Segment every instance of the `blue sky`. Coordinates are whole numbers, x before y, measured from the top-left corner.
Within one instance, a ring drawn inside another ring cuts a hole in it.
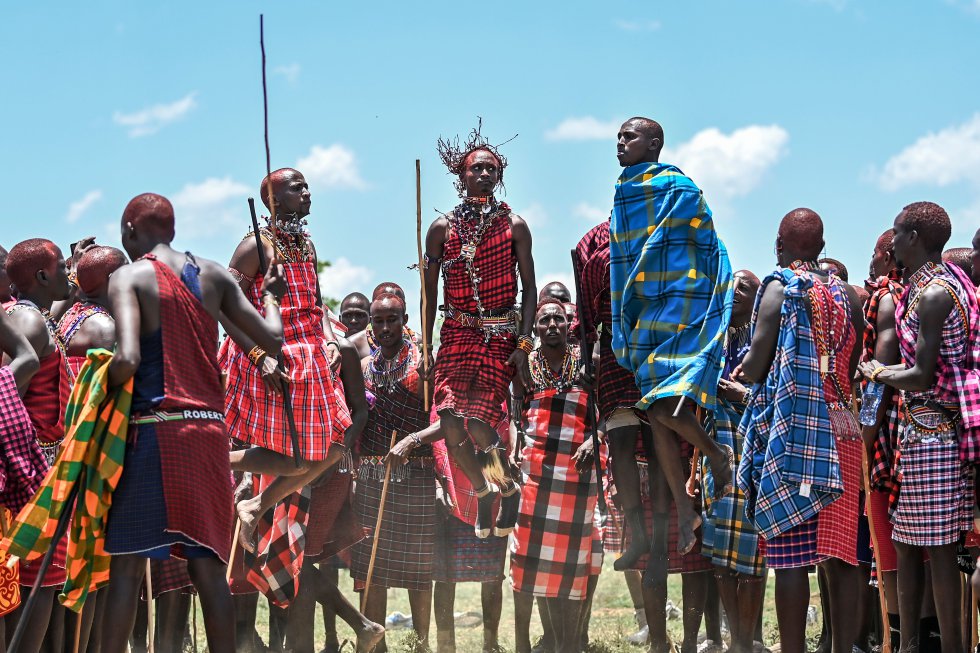
[[[496,143],[520,135],[502,149],[509,159],[506,201],[529,221],[540,285],[553,278],[569,279],[568,251],[609,209],[616,177],[615,132],[621,120],[637,113],[659,119],[667,131],[664,160],[678,164],[703,188],[736,268],[771,270],[775,224],[791,208],[809,205],[825,218],[828,255],[843,259],[855,282],[863,278],[874,241],[907,202],[928,198],[945,206],[954,220],[954,243],[966,246],[980,221],[980,94],[975,63],[980,60],[980,1],[888,2],[786,0],[778,3],[458,2],[394,3],[274,2],[145,3],[92,0],[85,3],[16,3],[5,7],[0,29],[5,61],[0,193],[7,199],[1,242],[7,246],[34,235],[51,238],[64,246],[88,233],[116,245],[118,218],[129,197],[144,191],[162,192],[178,206],[178,246],[225,262],[248,227],[247,198],[264,174],[257,14],[265,11],[270,77],[270,124],[273,167],[298,166],[308,174],[313,194],[311,228],[320,256],[336,263],[324,276],[324,291],[336,297],[392,278],[415,292],[419,283],[407,267],[415,258],[414,159],[422,159],[424,220],[455,205],[455,192],[434,151],[437,137],[464,134],[483,116],[485,134]]]

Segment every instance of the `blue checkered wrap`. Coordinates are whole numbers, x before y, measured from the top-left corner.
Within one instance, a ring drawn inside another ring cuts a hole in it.
[[[764,280],[756,299],[752,321],[754,330],[761,300],[769,283],[777,279],[784,284],[785,297],[781,309],[780,328],[775,358],[765,381],[754,385],[739,427],[744,446],[737,476],[738,485],[747,497],[746,515],[764,537],[770,539],[804,522],[843,494],[843,485],[836,446],[819,371],[819,362],[807,308],[807,292],[814,282],[809,274],[779,268]]]
[[[712,216],[699,188],[675,166],[658,163],[644,163],[626,167],[617,183],[611,220],[610,273],[614,352],[621,365],[633,373],[643,396],[637,407],[644,410],[658,399],[683,395],[710,410],[715,407],[718,380],[722,369],[724,339],[729,324],[733,291],[733,275],[727,252],[714,228]]]

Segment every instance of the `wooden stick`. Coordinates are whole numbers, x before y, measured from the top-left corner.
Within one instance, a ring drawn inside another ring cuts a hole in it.
[[[236,515],[234,532],[233,536],[231,554],[230,552],[229,560],[226,571],[226,582],[230,583],[233,572],[233,566],[235,563],[235,555],[239,545],[238,541],[241,528],[241,521]]]
[[[145,571],[146,581],[147,600],[148,604],[147,609],[147,649],[148,653],[154,653],[155,645],[154,646],[155,632],[155,611],[152,588],[151,565],[149,557],[146,561],[146,567]]]
[[[260,14],[260,41],[262,72],[263,105],[264,115],[264,135],[266,162],[267,178],[267,194],[269,201],[270,213],[270,225],[274,243],[277,241],[277,230],[276,209],[274,199],[273,186],[271,178],[271,161],[269,140],[268,117],[268,105],[266,63],[266,55],[264,41],[264,15]]]
[[[978,643],[980,643],[980,631],[978,631],[978,610],[980,610],[980,598],[973,590],[972,582],[967,582],[968,591],[970,592],[972,609],[971,612],[971,650],[976,650]]]
[[[424,377],[423,382],[424,407],[427,413],[430,407],[428,371],[429,337],[427,331],[426,319],[428,300],[427,296],[422,238],[422,214],[421,191],[420,159],[416,159],[415,163],[416,175],[417,240],[418,256],[418,265],[421,285],[422,341],[422,353]]]
[[[364,592],[362,598],[361,612],[363,613],[366,608],[377,552],[379,540],[379,534],[383,518],[386,499],[390,480],[391,470],[391,460],[386,463],[380,502],[373,537],[372,547],[365,584]],[[397,434],[397,430],[393,430],[389,448],[389,453],[395,445]]]
[[[80,647],[80,643],[83,617],[81,612],[79,612],[76,617],[76,623],[74,635],[73,649],[73,653],[79,653]]]
[[[191,611],[192,619],[192,629],[191,631],[192,645],[194,653],[198,653],[197,638],[197,615],[196,594],[191,594],[192,602]]]
[[[873,512],[870,506],[871,498],[871,492],[868,455],[866,446],[861,442],[863,478],[867,510],[866,509],[874,556],[876,560],[880,560],[878,553],[880,548],[874,523]],[[890,624],[888,618],[887,600],[885,592],[883,572],[879,568],[878,589],[882,626],[882,638],[881,649],[882,653],[892,653]]]

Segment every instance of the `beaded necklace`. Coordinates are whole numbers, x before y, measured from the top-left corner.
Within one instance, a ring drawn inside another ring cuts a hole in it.
[[[277,260],[281,263],[305,262],[311,260],[313,253],[312,244],[308,233],[300,227],[296,230],[292,228],[288,230],[282,226],[286,224],[293,225],[293,222],[286,222],[277,226],[278,238],[273,238],[272,231],[267,227],[260,228],[260,233],[263,239],[273,245]],[[250,231],[244,239],[254,238],[254,232]],[[305,225],[305,220],[300,221]]]
[[[510,207],[504,202],[499,203],[492,197],[479,199],[489,200],[483,203],[476,203],[472,201],[465,201],[454,209],[447,217],[451,230],[455,230],[461,243],[460,254],[455,258],[443,261],[442,270],[444,281],[448,281],[448,273],[451,266],[462,259],[470,280],[477,309],[477,315],[482,318],[484,313],[479,294],[479,286],[482,279],[479,275],[479,268],[474,265],[474,261],[478,247],[487,231],[493,224],[496,218],[510,214]]]
[[[577,382],[579,362],[576,348],[566,344],[565,352],[557,374],[552,368],[542,353],[540,348],[536,349],[529,358],[529,369],[534,386],[538,390],[543,390],[553,388],[560,392],[566,392]]]
[[[366,380],[370,382],[375,391],[391,392],[404,380],[411,370],[411,363],[415,358],[412,354],[414,346],[407,338],[403,338],[402,347],[394,358],[386,359],[380,347],[372,352],[366,376]]]
[[[67,348],[70,344],[71,340],[86,320],[95,315],[103,315],[114,322],[113,317],[101,306],[92,302],[84,302],[83,306],[78,312],[74,314],[74,320],[68,327],[62,339],[63,345]],[[66,314],[61,321],[62,324],[70,314]]]

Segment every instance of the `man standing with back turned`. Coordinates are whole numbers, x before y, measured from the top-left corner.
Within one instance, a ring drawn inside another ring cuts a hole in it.
[[[677,507],[679,530],[678,548],[683,554],[696,545],[695,531],[702,521],[685,489],[687,475],[679,463],[678,435],[699,449],[708,459],[719,499],[732,491],[732,450],[718,445],[704,430],[690,406],[681,405],[689,400],[709,411],[714,410],[733,293],[733,276],[726,249],[715,232],[711,213],[699,188],[676,167],[658,162],[664,139],[662,127],[652,119],[637,117],[624,122],[618,134],[618,159],[624,170],[617,183],[610,230],[610,276],[614,350],[621,365],[633,372],[643,397],[636,407],[646,412],[655,432],[654,447]]]

